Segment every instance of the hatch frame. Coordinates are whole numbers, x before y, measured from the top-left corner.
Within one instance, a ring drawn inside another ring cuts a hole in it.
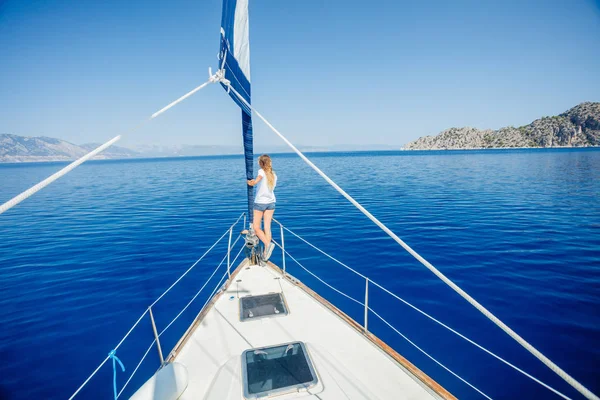
[[[241,322],[248,322],[268,318],[284,317],[290,314],[290,310],[284,295],[283,292],[272,292],[259,295],[252,295],[241,297],[239,300],[239,317]],[[248,299],[266,297],[268,296],[278,296],[280,304],[283,306],[284,311],[282,312],[270,314],[254,317],[244,317],[244,312],[246,308],[244,306],[244,302]]]
[[[307,392],[318,385],[319,381],[319,377],[311,357],[304,342],[300,341],[294,341],[292,342],[249,349],[244,351],[241,356],[241,364],[243,388],[243,393],[244,399],[251,400],[255,399],[270,398],[275,396],[279,396],[292,393]],[[313,379],[308,382],[291,385],[256,393],[249,393],[248,369],[246,356],[248,353],[280,347],[287,346],[290,345],[299,345],[303,353],[306,364]]]

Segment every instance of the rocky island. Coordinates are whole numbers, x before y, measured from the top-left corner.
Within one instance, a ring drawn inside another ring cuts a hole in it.
[[[540,118],[527,125],[519,127],[507,127],[496,130],[482,130],[468,127],[447,129],[436,136],[428,136],[422,137],[405,145],[404,150],[430,150],[463,149],[514,148],[582,147],[600,146],[600,102],[584,102],[557,116]]]

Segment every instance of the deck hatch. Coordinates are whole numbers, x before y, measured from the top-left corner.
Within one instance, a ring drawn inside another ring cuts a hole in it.
[[[240,317],[241,321],[245,321],[272,316],[284,316],[288,314],[288,311],[282,293],[274,293],[272,294],[243,297],[240,300]]]
[[[318,379],[303,342],[295,342],[294,343],[248,350],[242,354],[242,370],[244,386],[244,398],[249,399],[262,398],[289,392],[294,392],[308,389],[317,383]]]

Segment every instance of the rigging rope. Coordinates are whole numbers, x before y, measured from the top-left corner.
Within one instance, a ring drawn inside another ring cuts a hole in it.
[[[117,361],[124,373],[125,369],[125,368],[123,364],[120,359],[116,356],[116,350],[112,349],[108,356],[112,359],[113,363],[113,384],[114,396],[114,400],[117,400],[117,395],[118,397],[117,390],[116,376],[117,374],[116,363]]]
[[[278,220],[272,219],[285,230],[325,256],[364,279],[369,279],[369,283],[377,287],[386,293],[395,298],[416,311],[453,333],[459,337],[495,358],[508,366],[561,397],[567,400],[571,400],[567,396],[545,383],[496,354],[469,338],[442,322],[404,299],[395,294],[381,285],[365,276],[311,243],[290,229],[284,226]],[[292,259],[308,272],[323,283],[340,293],[346,295],[325,282],[298,263],[290,254],[286,252]],[[365,305],[357,300],[350,298],[354,301],[364,306]],[[371,308],[368,309],[374,312]]]
[[[451,370],[428,353],[395,328],[381,316],[369,307],[368,310],[370,311],[404,339],[430,359],[447,371],[473,389],[489,400],[493,400],[489,396]],[[329,284],[305,267],[286,250],[283,249],[274,239],[273,241],[276,245],[299,266],[329,288],[364,307],[366,305],[346,294]]]
[[[374,223],[400,245],[410,254],[456,292],[523,347],[537,358],[555,373],[588,399],[593,400],[600,400],[600,398],[593,393],[539,351],[509,327],[462,289],[414,250],[352,197],[339,186],[313,163],[282,134],[263,116],[249,103],[229,84],[229,89],[251,110],[305,162],[323,178],[328,183]]]
[[[157,298],[149,307],[153,307],[157,303],[178,283],[212,250],[233,228],[246,213],[242,213],[237,219],[221,236],[199,259],[180,276],[176,281]]]
[[[209,68],[209,80],[171,103],[150,116],[146,122],[156,117],[197,92],[211,83],[220,82],[236,95],[238,99],[252,111],[300,157],[304,161],[334,188],[359,210],[381,229],[399,244],[410,254],[462,297],[549,368],[587,398],[593,400],[600,400],[596,395],[577,381],[540,352],[452,281],[414,250],[340,187],[313,163],[284,136],[261,114],[232,87],[229,81],[225,79],[223,69],[213,75]],[[108,141],[49,177],[6,202],[0,206],[0,215],[69,172],[81,164],[108,148],[120,139],[120,135]],[[113,365],[116,357],[113,352],[100,365],[84,383],[71,398],[75,396],[108,359],[113,358]],[[160,300],[180,279],[187,274],[189,270],[156,300]],[[136,323],[125,338],[137,324]],[[208,251],[214,248],[215,244]]]
[[[120,397],[123,392],[135,374],[146,357],[153,346],[156,342],[155,338],[146,351],[144,355],[137,365],[127,381],[123,386],[117,397]],[[218,288],[221,287],[222,280],[227,276],[226,272],[221,279],[217,284],[214,290],[209,296],[207,301],[200,310],[201,313],[207,303],[212,299],[212,297]],[[243,245],[238,252],[232,263],[234,265],[243,249]],[[178,315],[175,319],[176,319],[180,316]],[[167,328],[162,331],[164,332]],[[186,308],[190,305],[188,304]]]
[[[0,206],[0,214],[1,214],[13,207],[37,192],[72,170],[78,166],[101,152],[119,140],[122,137],[119,135],[98,147],[70,164],[54,174],[6,202]]]
[[[158,337],[162,336],[164,332],[168,330],[172,325],[188,308],[199,295],[208,284],[225,261],[227,258],[228,254],[225,254],[221,261],[217,266],[211,275],[209,276],[204,284],[197,292],[187,304],[177,315],[158,335]],[[231,247],[234,248],[241,236],[238,237]]]
[[[68,400],[72,400],[83,388],[91,379],[111,357],[109,352],[109,354],[92,373],[73,394]],[[140,323],[144,316],[149,312],[147,308],[142,314],[125,335],[121,340],[115,347],[112,351],[116,351],[122,344],[125,340],[132,332],[136,326]]]
[[[0,206],[0,215],[61,177],[65,175],[78,166],[88,160],[92,158],[112,145],[122,138],[120,134],[70,164],[54,174],[6,202]],[[217,82],[219,78],[218,74],[210,76],[209,80],[161,109],[153,114],[146,120],[141,123],[126,133],[130,133],[138,129],[143,125],[194,94],[209,84]]]
[[[156,342],[155,338],[147,349],[143,356],[138,363],[136,367],[117,395],[116,398],[118,399],[126,388],[129,383],[141,365]]]
[[[486,398],[492,400],[489,396],[451,370],[429,354],[394,327],[392,325],[376,312],[370,308],[368,309],[384,323],[409,343],[422,353],[444,369],[460,380]]]
[[[364,307],[365,305],[364,303],[346,294],[329,284],[313,273],[305,267],[295,258],[278,243],[272,238],[272,242],[283,251],[297,264],[308,273],[325,285],[336,292],[354,302]]]
[[[116,351],[133,331],[136,326],[140,323],[143,318],[148,312],[149,308],[153,306],[159,301],[185,276],[212,250],[239,221],[245,214],[243,212],[224,234],[195,262],[166,290],[156,299],[148,309],[146,309],[121,340],[119,342],[114,349]],[[72,400],[80,392],[102,367],[111,358],[109,354],[101,363],[73,394],[68,400]],[[237,255],[234,261],[237,260]]]

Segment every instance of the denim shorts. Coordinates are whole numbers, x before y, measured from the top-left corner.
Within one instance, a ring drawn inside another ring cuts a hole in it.
[[[267,210],[275,210],[275,207],[276,203],[274,202],[272,203],[264,204],[254,203],[253,209],[257,211],[259,211],[263,212]]]

